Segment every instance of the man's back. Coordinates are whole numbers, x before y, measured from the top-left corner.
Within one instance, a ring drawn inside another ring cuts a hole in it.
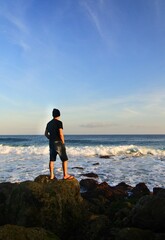
[[[47,127],[48,128],[46,128],[50,135],[50,141],[61,141],[61,139],[59,133],[59,129],[62,128],[63,130],[63,126],[62,122],[56,119],[52,119],[49,123],[48,121]]]

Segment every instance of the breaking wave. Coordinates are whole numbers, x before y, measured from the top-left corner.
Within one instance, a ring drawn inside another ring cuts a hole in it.
[[[136,157],[141,156],[152,155],[156,157],[165,157],[165,149],[158,149],[152,148],[133,145],[119,146],[105,146],[99,145],[101,146],[82,146],[76,147],[70,146],[66,147],[68,155],[72,156],[73,157],[79,157],[77,156],[84,157],[97,157],[95,156],[102,157],[125,156],[131,156]],[[29,155],[45,155],[49,154],[49,147],[47,146],[12,146],[0,145],[0,154],[3,155],[11,154],[18,155],[24,155],[22,154]]]

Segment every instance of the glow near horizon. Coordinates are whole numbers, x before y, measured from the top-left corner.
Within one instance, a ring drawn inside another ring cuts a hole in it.
[[[0,126],[0,134],[40,134],[44,132],[46,123],[51,119],[51,112],[54,107],[59,108],[62,114],[61,118],[64,124],[64,134],[83,134],[146,133],[165,133],[165,80],[165,49],[164,45],[165,35],[165,0],[147,0],[143,1],[119,0],[55,0],[31,0],[27,1],[23,0],[6,0],[0,2],[0,107],[1,111]]]

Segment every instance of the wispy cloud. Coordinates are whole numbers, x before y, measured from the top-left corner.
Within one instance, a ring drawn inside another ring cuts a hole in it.
[[[27,51],[31,49],[30,45],[28,44],[26,40],[22,39],[18,39],[17,44],[25,51]]]
[[[145,131],[145,126],[149,125],[150,126],[156,126],[160,128],[164,125],[163,121],[165,113],[164,107],[165,105],[165,95],[163,91],[154,91],[156,92],[145,93],[141,93],[128,96],[121,96],[117,98],[101,99],[95,101],[81,106],[81,105],[67,108],[63,110],[65,114],[72,116],[76,113],[81,119],[80,123],[79,125],[80,129],[91,129],[91,131],[97,129],[103,130],[109,128],[109,130],[118,128],[122,129],[126,129],[126,125],[129,133],[129,126],[135,125],[135,131],[137,126],[141,126],[142,124]],[[160,121],[156,120],[158,115]],[[87,121],[88,118],[91,121]]]
[[[100,17],[98,15],[96,11],[97,10],[93,8],[95,7],[91,7],[86,1],[83,1],[82,4],[86,10],[88,14],[88,15],[90,18],[96,29],[101,37],[101,38],[105,39],[103,38],[105,37],[102,29]]]
[[[81,124],[80,127],[85,128],[100,128],[113,127],[117,126],[117,124],[111,123],[107,122],[109,123],[105,122],[89,122],[91,123]]]
[[[25,22],[24,16],[26,12],[27,8],[27,7],[26,3],[25,6],[19,3],[21,2],[17,1],[16,0],[15,5],[12,4],[0,5],[1,8],[0,13],[0,17],[6,20],[6,28],[5,35],[6,33],[10,40],[13,44],[16,44],[21,47],[24,51],[26,51],[30,49],[27,39],[29,35],[29,30],[27,25]]]
[[[87,14],[88,18],[93,25],[99,36],[102,40],[108,47],[111,51],[114,51],[115,45],[116,44],[114,41],[114,30],[113,32],[111,28],[115,23],[114,16],[112,13],[111,5],[110,2],[107,2],[107,4],[104,0],[94,1],[90,1],[83,0],[81,1],[81,5],[84,9],[86,14]]]
[[[124,111],[129,114],[134,115],[139,115],[140,113],[136,110],[129,108],[125,108]]]
[[[5,12],[4,15],[5,18],[18,30],[22,33],[24,34],[28,34],[28,30],[26,25],[23,23],[22,19],[19,18],[19,16],[14,15],[9,12]]]
[[[85,114],[91,116],[91,117],[96,114],[100,116],[108,116],[112,118],[118,113],[125,115],[131,115],[136,117],[137,116],[146,114],[154,112],[159,113],[157,112],[163,113],[164,112],[165,100],[165,92],[163,88],[162,90],[158,90],[147,92],[141,92],[134,94],[119,96],[111,98],[99,98],[99,100],[95,99],[87,103],[82,105],[82,107],[80,103],[77,107],[76,105],[67,107],[67,109],[65,109],[65,112],[68,113],[72,112],[73,115],[76,112],[80,115],[85,112]]]

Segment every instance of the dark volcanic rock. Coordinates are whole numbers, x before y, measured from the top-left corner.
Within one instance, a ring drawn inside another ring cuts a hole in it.
[[[0,227],[0,240],[60,240],[57,236],[41,228],[26,228],[21,226],[11,225],[5,225]]]
[[[105,182],[99,183],[94,179],[84,179],[79,182],[75,179],[71,180],[50,180],[49,175],[40,175],[33,181],[27,181],[19,183],[0,183],[0,225],[5,225],[0,227],[0,240],[35,240],[40,239],[42,240],[57,239],[56,235],[62,240],[129,240],[164,240],[165,234],[165,189],[155,189],[153,194],[150,193],[146,185],[142,183],[138,184],[133,188],[124,182],[112,187]],[[80,194],[80,184],[87,191]]]
[[[152,231],[148,230],[144,230],[136,228],[126,228],[122,229],[118,232],[115,240],[155,240],[155,235]]]
[[[100,164],[98,163],[93,163],[92,165],[96,166]]]
[[[82,174],[82,176],[84,176],[94,178],[98,178],[98,175],[94,173],[91,172],[91,173]]]
[[[100,155],[100,158],[109,159],[111,157],[108,155]]]
[[[112,198],[113,194],[113,188],[109,186],[106,182],[104,182],[100,184],[97,184],[94,188],[88,189],[88,191],[82,194],[83,197],[88,200],[95,199],[100,199],[100,197],[104,198],[108,200]]]
[[[164,233],[165,231],[165,189],[161,191],[156,195],[145,196],[140,199],[137,203],[132,211],[131,219],[132,225],[133,226],[144,229],[149,229],[158,232],[160,232]]]
[[[83,193],[82,196],[89,200],[92,198],[99,198],[99,196],[101,196],[106,199],[108,200],[112,200],[127,197],[128,195],[128,191],[132,190],[132,187],[128,185],[123,182],[114,187],[109,186],[106,182],[103,182],[99,184],[94,180],[92,181],[89,180],[91,179],[87,179],[85,180],[81,180],[80,184],[85,187],[86,187],[87,191],[88,192]]]
[[[131,186],[126,184],[125,182],[122,182],[120,183],[114,187],[113,186],[114,195],[117,197],[126,197],[130,194],[127,193],[130,192],[133,190],[133,186],[132,188]]]
[[[91,190],[95,189],[98,184],[98,182],[96,180],[92,179],[82,179],[80,182],[80,186],[84,188],[86,190]]]
[[[110,226],[110,222],[109,218],[105,215],[96,215],[92,214],[86,223],[86,229],[85,231],[82,239],[87,240],[106,240],[110,239],[108,235],[109,235],[108,232]]]
[[[6,184],[7,189],[12,189],[6,194],[5,188],[1,188],[5,184],[0,184],[1,194],[1,199],[0,206],[4,206],[4,211],[0,215],[0,222],[4,224],[11,224],[23,226],[28,227],[43,227],[55,233],[60,236],[67,233],[69,235],[70,232],[75,232],[76,235],[77,226],[82,220],[83,216],[82,203],[83,199],[81,199],[79,182],[75,179],[71,180],[60,180],[56,181],[48,180],[46,176],[40,176],[34,181],[28,181],[15,185],[14,183],[12,188],[10,183]]]
[[[145,195],[150,195],[150,192],[148,188],[145,184],[146,183],[141,183],[137,184],[135,188],[134,187],[132,191],[133,197],[138,197],[139,198]]]
[[[164,192],[164,189],[159,187],[154,187],[153,190],[153,194],[156,195],[161,191],[163,190]]]
[[[6,215],[5,210],[6,212],[6,203],[8,199],[8,198],[15,187],[17,187],[18,184],[13,184],[9,182],[5,182],[7,183],[1,183],[0,186],[0,225],[2,225],[6,223],[7,222]]]
[[[83,170],[85,169],[82,167],[72,167],[72,169],[76,169]]]
[[[41,183],[52,183],[53,181],[57,181],[57,178],[52,179],[51,180],[49,175],[48,175],[40,175],[34,179],[34,182]]]

